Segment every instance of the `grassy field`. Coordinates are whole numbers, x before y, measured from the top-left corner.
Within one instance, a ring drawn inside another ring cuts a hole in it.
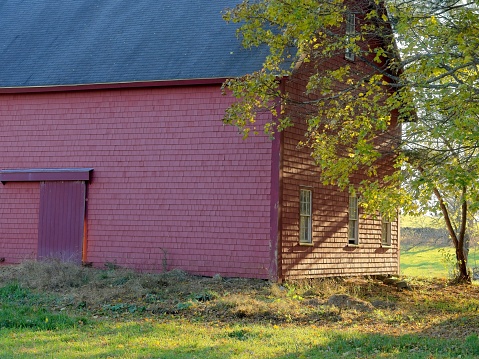
[[[444,222],[441,218],[435,218],[427,216],[401,216],[402,233],[401,244],[401,258],[400,263],[401,275],[421,277],[427,277],[450,278],[455,265],[455,259],[454,250],[448,238]],[[479,244],[477,239],[471,240],[468,264],[471,269],[475,268],[479,268]],[[408,229],[423,229],[423,232],[417,232],[408,233]],[[443,230],[443,233],[433,232],[428,232],[429,229],[434,230]]]
[[[296,282],[280,285],[259,280],[194,277],[178,271],[160,274],[141,274],[112,267],[102,270],[65,265],[57,262],[45,263],[27,262],[17,267],[0,267],[0,358],[7,358],[233,358],[267,358],[271,359],[306,358],[479,358],[479,286],[449,286],[445,280],[409,279],[409,290],[401,290],[378,279],[335,279]]]
[[[419,246],[408,250],[402,250],[401,253],[401,263],[400,263],[401,275],[420,277],[427,277],[450,278],[454,267],[454,249],[451,247],[446,247],[442,248],[427,246]],[[475,248],[472,248],[469,254],[469,267],[479,267],[479,250]]]

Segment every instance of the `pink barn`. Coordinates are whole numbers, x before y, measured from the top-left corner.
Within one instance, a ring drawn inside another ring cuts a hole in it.
[[[222,21],[221,11],[236,1],[187,1],[65,0],[61,2],[6,0],[1,2],[0,75],[0,193],[0,257],[7,263],[18,263],[26,259],[54,257],[101,266],[108,262],[145,271],[159,271],[179,268],[195,274],[277,279],[398,273],[399,256],[398,222],[385,223],[378,219],[364,218],[349,210],[355,199],[333,187],[324,187],[318,179],[318,171],[306,150],[296,148],[306,128],[300,122],[273,140],[261,135],[243,141],[235,128],[223,125],[221,120],[232,99],[220,93],[224,79],[243,75],[259,68],[265,55],[261,50],[244,50],[235,36],[235,27]],[[304,85],[299,75],[284,81],[284,90],[301,96]]]

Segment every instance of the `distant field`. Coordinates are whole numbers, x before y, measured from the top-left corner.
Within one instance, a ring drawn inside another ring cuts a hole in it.
[[[402,216],[400,221],[401,225],[401,251],[400,266],[401,274],[408,276],[426,277],[449,278],[454,265],[455,255],[442,219],[428,216]],[[469,268],[479,267],[479,246],[478,239],[472,238],[468,264]]]
[[[402,227],[421,228],[427,227],[432,228],[444,228],[444,221],[440,218],[433,217],[427,216],[409,216],[405,215],[400,217],[400,222]]]
[[[401,275],[411,276],[428,277],[447,278],[453,265],[451,259],[454,253],[453,248],[443,248],[420,246],[422,247],[415,247],[409,250],[402,249],[400,263]],[[472,248],[469,255],[469,267],[479,267],[479,248]]]

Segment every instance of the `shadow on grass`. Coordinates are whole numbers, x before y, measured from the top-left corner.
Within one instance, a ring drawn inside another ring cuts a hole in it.
[[[436,276],[438,272],[444,272],[444,278],[447,274],[447,270],[444,265],[438,265],[434,263],[426,263],[410,264],[402,263],[401,266],[401,271],[404,271],[403,272],[408,269],[414,269],[418,271],[423,271],[422,276],[428,277],[427,276],[433,277]],[[431,270],[435,271],[433,273],[429,272]]]
[[[420,334],[427,337],[458,338],[465,338],[471,342],[475,339],[476,351],[479,358],[479,338],[478,334],[479,322],[479,315],[475,314],[465,314],[467,315],[462,315],[442,321],[442,322],[431,325]],[[460,313],[462,308],[449,308],[449,310],[455,313]],[[478,308],[476,306],[475,311],[477,312]],[[469,308],[470,311],[475,309]]]
[[[435,359],[442,358],[477,358],[479,354],[479,342],[477,335],[468,337],[465,341],[454,340],[434,339],[412,335],[395,336],[374,334],[363,334],[351,336],[344,334],[337,333],[332,336],[327,344],[319,346],[303,351],[298,351],[279,356],[274,359],[313,358],[404,358],[412,359],[413,358]]]
[[[402,248],[402,254],[415,255],[422,253],[433,252],[437,250],[439,248],[450,248],[448,247],[434,247],[416,246],[412,246],[414,247],[406,248]]]
[[[419,333],[402,335],[373,334],[348,331],[328,331],[324,329],[312,329],[306,336],[293,339],[289,338],[286,332],[284,339],[272,339],[273,335],[260,335],[258,331],[251,330],[246,327],[229,331],[223,336],[243,344],[240,348],[231,342],[197,351],[190,347],[186,346],[173,351],[161,351],[161,358],[190,358],[192,353],[197,358],[234,358],[238,357],[253,358],[289,359],[306,358],[391,358],[426,359],[453,358],[470,359],[479,357],[479,338],[477,332],[479,325],[479,317],[475,315],[460,316],[453,320],[449,319],[434,325]],[[257,347],[272,345],[277,346],[283,344],[287,349],[284,354],[265,356],[263,351]],[[276,335],[281,336],[281,327]]]
[[[444,255],[439,250],[439,248],[427,247],[418,247],[407,251],[403,251],[401,254],[401,261],[400,265],[401,273],[407,275],[425,277],[448,277],[449,264],[445,259]],[[443,248],[448,250],[450,248]]]

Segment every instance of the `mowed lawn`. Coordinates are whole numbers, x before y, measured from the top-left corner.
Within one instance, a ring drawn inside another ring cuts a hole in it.
[[[400,266],[401,275],[418,277],[439,278],[450,278],[451,275],[454,268],[454,249],[451,247],[443,247],[443,248],[423,246],[418,246],[408,250],[402,249],[401,251]],[[479,250],[474,247],[470,250],[468,262],[470,268],[479,267]]]
[[[86,326],[50,331],[26,329],[0,330],[0,358],[134,358],[181,359],[273,358],[277,359],[332,358],[428,358],[477,358],[479,354],[479,342],[476,336],[468,336],[466,340],[450,339],[434,339],[412,335],[403,335],[363,333],[355,328],[338,331],[324,327],[318,328],[313,325],[292,325],[245,324],[216,326],[209,323],[197,324],[189,321],[156,319],[148,320],[117,321],[103,319],[101,323],[97,322]]]

